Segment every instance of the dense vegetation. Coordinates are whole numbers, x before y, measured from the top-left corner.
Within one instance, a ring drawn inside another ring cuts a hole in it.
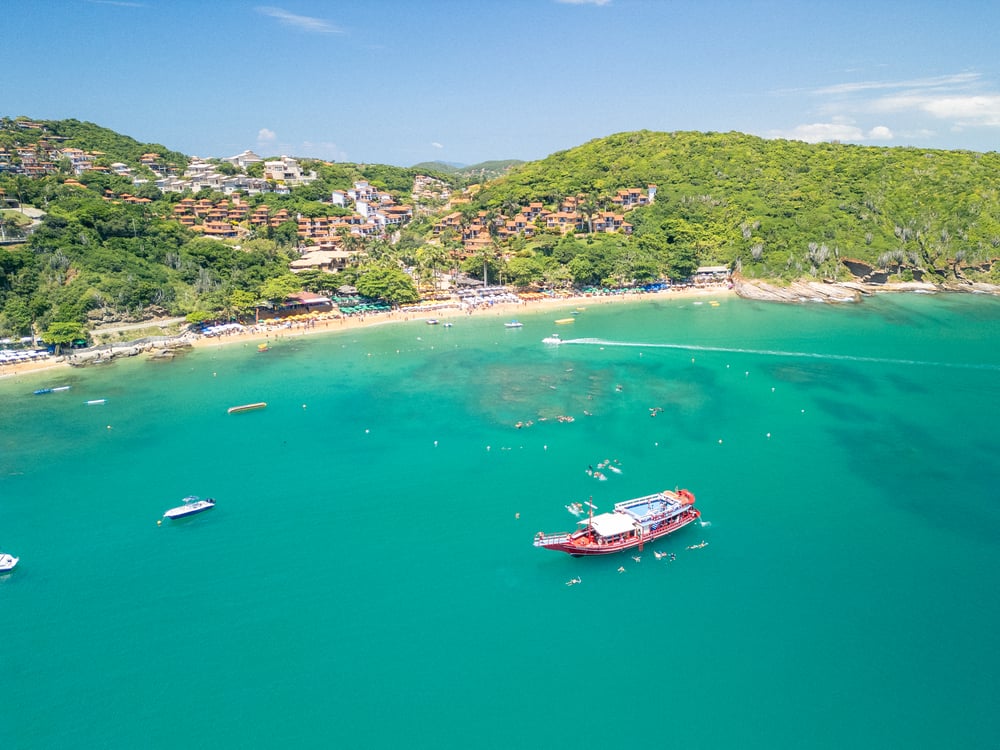
[[[524,163],[518,160],[492,160],[472,165],[458,166],[439,161],[425,162],[413,165],[412,169],[419,170],[428,175],[442,175],[461,178],[471,183],[482,182],[498,178],[508,173],[515,167]]]
[[[596,211],[618,187],[658,185],[655,205],[630,214],[636,244],[657,256],[680,256],[705,264],[732,264],[749,277],[788,278],[810,275],[844,279],[843,258],[856,258],[877,267],[901,270],[922,268],[933,278],[944,278],[958,264],[980,264],[1000,255],[1000,158],[998,154],[766,140],[737,133],[661,133],[642,131],[610,136],[520,167],[507,177],[492,184],[477,197],[483,207],[497,209],[538,199],[553,204],[566,196],[584,194]]]
[[[605,137],[532,163],[500,163],[506,175],[488,183],[459,209],[469,222],[481,214],[493,228],[534,200],[554,210],[565,196],[579,197],[579,211],[587,217],[614,208],[609,201],[618,189],[658,185],[655,204],[627,213],[634,234],[562,234],[539,229],[534,237],[495,241],[469,254],[454,229],[434,234],[435,216],[422,215],[397,235],[365,241],[346,239],[360,254],[357,263],[338,275],[315,271],[292,275],[288,269],[300,246],[294,221],[248,232],[238,242],[201,238],[172,218],[172,208],[182,196],[105,172],[85,172],[68,182],[68,169],[40,178],[0,173],[0,186],[8,196],[47,212],[25,244],[0,247],[0,336],[50,329],[56,323],[85,324],[152,313],[216,317],[246,314],[261,300],[278,300],[295,289],[330,291],[348,283],[368,295],[400,304],[417,298],[416,288],[443,270],[460,268],[472,276],[524,286],[623,285],[691,274],[698,265],[725,264],[759,278],[847,278],[844,259],[857,259],[906,280],[916,274],[935,282],[961,276],[999,282],[1000,264],[990,264],[1000,253],[1000,162],[998,154],[770,141],[740,134],[662,133],[642,131]],[[344,211],[322,201],[361,178],[408,203],[415,175],[431,173],[458,191],[470,177],[425,169],[302,160],[303,168],[316,170],[320,179],[283,195],[268,193],[249,196],[248,203],[288,209],[289,215],[328,216]],[[151,151],[182,167],[188,159],[157,144],[142,144],[92,124],[70,120],[46,123],[46,132],[67,137],[67,144],[140,169],[139,156]],[[0,149],[38,141],[39,131],[17,129],[7,118],[0,123]],[[25,217],[0,210],[3,226],[22,231]],[[133,204],[112,198],[128,193],[151,199],[149,203]],[[217,201],[226,197],[205,191],[194,197]],[[429,205],[442,214],[455,209]]]

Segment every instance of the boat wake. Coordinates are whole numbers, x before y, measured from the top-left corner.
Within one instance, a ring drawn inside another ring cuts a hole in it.
[[[560,345],[584,345],[608,347],[646,348],[659,348],[700,352],[719,353],[748,354],[778,357],[786,357],[885,364],[982,370],[1000,371],[1000,365],[968,363],[957,363],[889,358],[776,350],[709,346],[690,344],[637,342],[619,341],[595,338],[561,339]]]

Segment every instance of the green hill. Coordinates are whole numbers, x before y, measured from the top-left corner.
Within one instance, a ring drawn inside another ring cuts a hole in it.
[[[423,162],[415,165],[410,169],[423,170],[434,175],[448,175],[458,177],[470,182],[482,182],[498,178],[508,173],[514,168],[525,163],[518,160],[493,160],[471,165],[458,165],[439,161]]]
[[[415,283],[401,268],[426,284],[440,271],[459,267],[466,273],[521,286],[628,285],[688,276],[700,265],[727,265],[754,279],[847,279],[866,264],[895,279],[945,282],[1000,280],[1000,158],[998,154],[766,140],[737,133],[617,133],[530,163],[486,162],[451,173],[435,168],[358,165],[302,160],[320,179],[284,193],[259,193],[240,198],[248,213],[265,205],[280,223],[254,224],[245,219],[231,219],[237,236],[223,241],[200,235],[205,226],[183,227],[174,211],[182,196],[102,170],[71,174],[62,163],[54,173],[36,177],[11,158],[18,145],[42,141],[103,153],[101,159],[134,164],[150,150],[171,164],[187,164],[185,155],[76,120],[37,122],[0,119],[0,187],[11,202],[44,208],[45,216],[25,244],[11,244],[8,237],[21,231],[8,210],[0,213],[5,244],[0,249],[0,336],[20,335],[64,321],[92,324],[161,315],[220,317],[252,313],[255,301],[282,299],[290,289],[335,290],[344,284],[403,297],[415,295]],[[314,270],[292,276],[288,266],[303,250],[296,217],[324,217],[346,211],[328,203],[330,192],[363,178],[405,203],[418,173],[442,176],[453,188],[493,171],[505,174],[486,183],[470,202],[440,208],[460,222],[434,232],[441,215],[421,214],[391,238],[341,240],[359,254],[349,267],[335,274]],[[578,212],[588,220],[601,211],[621,211],[610,201],[619,189],[656,187],[655,201],[624,216],[633,231],[610,234],[552,230],[539,220],[532,236],[507,235],[507,220],[533,201],[555,210],[564,197],[577,197]],[[477,221],[485,241],[472,248],[463,245],[463,231]],[[232,208],[231,197],[205,189],[195,197]]]
[[[761,139],[745,134],[637,131],[602,138],[521,166],[480,193],[476,206],[496,210],[538,199],[554,206],[562,197],[582,194],[601,207],[618,188],[658,186],[655,205],[628,214],[637,238],[693,251],[698,263],[741,264],[744,274],[757,277],[844,276],[837,258],[857,258],[872,264],[946,269],[953,261],[974,262],[996,258],[1000,244],[1000,155],[995,153],[876,147]]]
[[[83,122],[73,119],[40,121],[38,129],[18,127],[18,121],[28,121],[28,118],[3,118],[0,122],[0,147],[9,147],[21,144],[37,144],[41,139],[63,148],[75,148],[88,152],[100,152],[103,156],[98,162],[108,164],[120,161],[134,168],[140,166],[142,154],[155,153],[160,156],[159,163],[172,168],[181,169],[188,164],[189,158],[180,152],[173,151],[160,144],[140,142],[130,137],[90,122]]]

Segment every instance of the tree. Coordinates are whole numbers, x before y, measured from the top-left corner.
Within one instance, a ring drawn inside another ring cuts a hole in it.
[[[52,322],[45,331],[42,338],[45,343],[55,345],[57,355],[59,354],[62,346],[68,345],[79,339],[85,339],[87,334],[82,324],[74,321]]]
[[[301,285],[299,279],[294,275],[289,273],[281,276],[268,279],[263,283],[260,289],[260,295],[262,298],[279,305],[292,293],[301,289]]]
[[[379,266],[365,270],[358,278],[355,285],[359,293],[366,297],[382,300],[391,304],[396,305],[411,303],[418,301],[420,297],[410,276],[398,268]]]
[[[243,316],[255,309],[258,299],[257,295],[249,291],[241,289],[235,289],[229,293],[227,300],[229,306],[237,316]]]

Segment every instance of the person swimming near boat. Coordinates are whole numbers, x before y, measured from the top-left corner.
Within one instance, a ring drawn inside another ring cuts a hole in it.
[[[617,571],[617,572],[622,573],[626,572],[626,568],[625,570],[624,566],[620,566]]]
[[[641,556],[633,556],[632,559],[637,563],[639,563],[641,560]]]
[[[703,540],[701,543],[693,545],[687,547],[688,550],[700,549],[708,546],[708,542]]]
[[[575,577],[566,582],[566,585],[569,586],[575,585],[581,583],[582,579],[579,577]]]

